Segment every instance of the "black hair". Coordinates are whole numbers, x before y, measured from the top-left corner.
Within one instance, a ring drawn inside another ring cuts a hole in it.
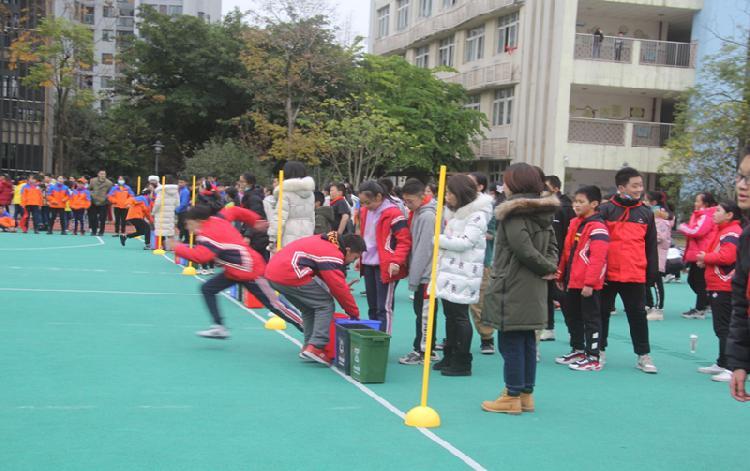
[[[482,192],[486,192],[488,189],[488,177],[484,173],[480,172],[471,172],[469,175],[476,181],[477,187],[481,186],[482,188],[481,190],[478,188],[478,191]]]
[[[738,205],[733,201],[728,200],[724,200],[718,204],[723,208],[725,212],[733,214],[732,220],[741,220],[742,216],[742,213]]]
[[[325,188],[330,191],[331,186],[332,187],[336,187],[338,191],[342,193],[342,195],[343,195],[347,193],[347,186],[343,183],[340,182],[336,183],[331,183]]]
[[[325,202],[325,195],[320,191],[315,190],[314,193],[315,202],[319,202],[321,205],[322,206]]]
[[[624,186],[628,184],[631,178],[642,177],[640,172],[634,168],[630,167],[623,167],[616,173],[615,178],[615,183],[617,187]]]
[[[348,247],[352,253],[362,253],[366,251],[366,246],[364,240],[360,235],[352,234],[344,234],[338,238],[340,248],[344,253]]]
[[[473,202],[478,197],[477,187],[475,181],[469,176],[461,174],[457,174],[448,178],[447,183],[447,188],[456,198],[456,205],[450,209],[455,210]]]
[[[523,162],[519,162],[511,165],[507,168],[503,174],[503,179],[504,185],[512,194],[539,194],[545,189],[544,182],[543,173],[539,167],[532,166]]]
[[[750,156],[750,144],[749,144],[744,147],[742,154],[743,157]]]
[[[207,205],[199,204],[185,211],[185,220],[197,220],[201,221],[206,220],[213,215],[213,208]]]
[[[703,202],[706,207],[713,207],[717,205],[717,202],[715,198],[712,193],[705,191],[707,192],[701,192],[697,194],[703,197],[702,198]]]
[[[167,175],[163,178],[165,179],[165,184],[176,184],[177,182],[177,178],[173,175],[169,174],[171,175]]]
[[[415,178],[409,178],[405,183],[401,189],[402,194],[413,195],[419,195],[424,193],[426,187],[423,182]]]
[[[253,174],[249,173],[243,173],[242,176],[246,183],[251,186],[255,186],[256,184],[256,178]]]
[[[438,193],[438,188],[437,184],[433,182],[434,183],[430,183],[427,185],[425,186],[428,186],[433,194],[437,197]]]
[[[236,202],[238,195],[238,190],[234,187],[230,187],[226,189],[226,194],[231,200]]]
[[[369,180],[362,183],[359,187],[357,193],[365,193],[370,198],[375,198],[378,194],[383,196],[383,198],[389,197],[385,190],[381,185],[381,184],[374,180]]]
[[[588,201],[591,202],[595,201],[600,203],[602,199],[601,191],[598,187],[593,185],[584,186],[575,191],[575,195],[581,194],[585,196]]]
[[[389,195],[393,194],[394,185],[393,181],[389,178],[381,178],[376,181],[384,188],[385,194]]]
[[[559,177],[555,175],[549,175],[545,177],[545,182],[549,184],[554,188],[557,188],[559,191],[562,187],[562,183]]]
[[[284,166],[284,179],[303,178],[307,176],[307,171],[305,166],[302,162],[296,161],[287,161]]]
[[[150,195],[151,191],[147,188],[144,188],[140,193],[140,195],[145,196],[146,196]]]

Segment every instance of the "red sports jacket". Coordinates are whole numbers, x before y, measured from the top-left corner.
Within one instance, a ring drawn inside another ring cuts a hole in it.
[[[328,287],[332,295],[350,317],[359,318],[359,309],[347,284],[344,272],[344,262],[343,255],[338,245],[331,243],[325,235],[314,235],[299,239],[287,245],[272,257],[266,270],[265,277],[268,281],[287,286],[302,286],[312,281],[314,276],[318,276]]]
[[[640,201],[628,200],[616,195],[600,206],[599,212],[606,224],[610,235],[610,243],[608,252],[606,281],[629,283],[643,283],[656,280],[658,275],[658,260],[657,237],[654,216],[651,210]]]
[[[570,222],[560,262],[558,268],[558,281],[562,282],[566,289],[581,289],[585,287],[592,287],[595,291],[603,288],[607,265],[607,259],[609,243],[609,234],[606,224],[599,214],[595,214],[587,218],[577,217]]]
[[[203,223],[200,233],[196,234],[196,245],[192,248],[184,244],[178,245],[175,249],[175,255],[203,265],[214,260],[218,264],[224,266],[227,278],[238,281],[252,281],[263,275],[266,267],[263,257],[248,246],[240,232],[233,226],[232,222],[238,220],[250,226],[263,219],[252,211],[239,207],[230,207],[222,210],[215,216],[211,217]]]
[[[383,283],[388,283],[405,278],[409,274],[407,265],[412,243],[411,236],[406,218],[397,206],[393,206],[384,210],[380,216],[376,230],[376,240],[380,266],[381,279]],[[361,233],[364,234],[367,221],[367,210],[363,206],[360,210]],[[400,268],[399,273],[393,276],[389,275],[389,267],[391,263],[398,264]]]
[[[735,220],[718,226],[718,231],[709,245],[709,247],[705,254],[705,276],[706,286],[708,291],[716,291],[729,292],[733,289],[731,285],[735,269],[735,265],[737,258],[737,250],[742,229],[740,222]]]

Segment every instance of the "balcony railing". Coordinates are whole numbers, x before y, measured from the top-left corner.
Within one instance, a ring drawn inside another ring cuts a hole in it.
[[[588,118],[570,118],[568,142],[588,144],[639,147],[664,147],[671,134],[674,125],[670,123],[660,123]],[[630,140],[625,140],[629,134]]]
[[[636,58],[640,65],[666,66],[685,68],[694,68],[697,48],[697,43],[685,43],[635,39],[631,38],[607,36],[600,40],[591,34],[577,33],[575,38],[574,59],[595,60],[633,64]]]
[[[499,9],[513,4],[516,0],[471,0],[445,10],[426,18],[417,18],[411,19],[407,29],[376,40],[373,45],[373,54],[382,54],[396,50],[405,48],[411,44],[426,38],[441,31],[451,30],[466,22],[470,18],[474,18],[489,14]]]
[[[511,83],[513,79],[512,67],[509,61],[489,66],[472,70],[462,73],[457,73],[444,79],[447,82],[460,84],[468,90],[473,90],[494,85]]]
[[[696,43],[684,43],[661,41],[642,40],[641,45],[640,64],[691,68],[695,67]]]
[[[630,63],[632,59],[633,40],[629,38],[606,36],[601,40],[590,34],[576,34],[574,58],[579,59],[585,59],[609,61]]]

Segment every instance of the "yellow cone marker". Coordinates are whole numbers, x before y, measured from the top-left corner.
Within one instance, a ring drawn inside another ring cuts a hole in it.
[[[165,193],[165,177],[162,177],[162,185],[161,192],[162,202],[161,202],[159,218],[160,222],[160,227],[164,228],[163,220],[163,216],[166,196]],[[163,247],[164,236],[162,234],[161,238],[155,234],[158,242],[157,243],[158,247],[152,253],[155,255],[163,255],[166,253]],[[156,230],[153,231],[156,233]]]
[[[189,260],[189,264],[182,270],[182,275],[190,276],[194,276],[198,273],[196,269],[193,265],[193,262]],[[196,193],[196,176],[193,176],[192,183],[192,194],[191,205],[195,207]],[[194,239],[194,235],[192,231],[189,238],[189,245],[191,249],[193,247]]]
[[[279,185],[279,191],[277,205],[277,229],[276,252],[280,251],[282,246],[282,232],[283,228],[282,221],[283,191],[284,174],[283,170],[280,170],[278,179]],[[269,330],[285,330],[287,326],[285,321],[281,318],[275,315],[273,315],[265,324],[265,328]]]
[[[428,320],[425,344],[424,362],[421,397],[420,405],[411,409],[405,416],[405,422],[406,426],[430,428],[439,427],[441,423],[439,414],[433,409],[427,406],[430,370],[430,360],[432,352],[432,342],[434,323],[434,312],[436,300],[435,291],[439,250],[439,240],[441,228],[446,175],[446,166],[440,167],[435,226],[431,278],[429,289],[429,301]]]

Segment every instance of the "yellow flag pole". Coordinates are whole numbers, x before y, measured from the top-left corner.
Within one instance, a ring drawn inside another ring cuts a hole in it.
[[[193,265],[193,261],[189,261],[188,265],[183,270],[182,275],[193,276],[197,274],[197,270]],[[192,191],[191,206],[195,206],[196,196],[196,176],[192,176]],[[189,245],[192,249],[194,242],[194,234],[191,230],[189,237]]]
[[[281,250],[282,244],[282,233],[283,229],[282,218],[283,194],[284,171],[280,169],[278,178],[279,190],[277,204],[277,217],[276,250],[277,252]],[[286,330],[286,322],[281,318],[275,315],[272,315],[265,324],[265,328],[271,330]]]
[[[424,364],[420,405],[411,409],[405,416],[405,422],[406,426],[431,428],[440,426],[440,416],[435,410],[427,406],[430,370],[430,360],[432,352],[432,341],[434,325],[434,318],[436,299],[435,291],[439,250],[439,240],[442,224],[442,216],[445,190],[446,172],[446,166],[441,166],[440,169],[437,200],[437,208],[435,224],[433,252],[431,276],[429,288],[429,306],[424,358]]]
[[[165,176],[162,177],[161,194],[162,199],[159,214],[159,218],[160,226],[164,232],[163,216],[166,196],[165,191]],[[154,255],[163,255],[166,253],[163,247],[164,236],[163,234],[160,238],[157,232],[155,226],[154,231],[157,241],[157,248],[153,252]]]
[[[141,176],[138,176],[137,179],[137,190],[136,195],[140,195],[141,189]]]

